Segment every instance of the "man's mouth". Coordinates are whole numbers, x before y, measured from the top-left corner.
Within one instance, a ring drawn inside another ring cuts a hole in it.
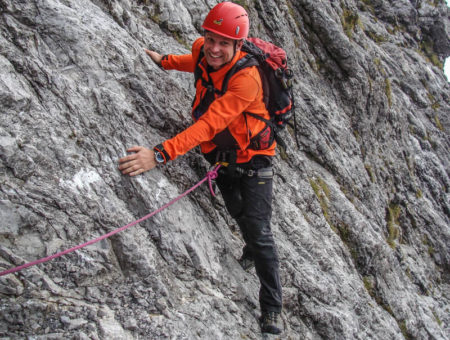
[[[219,59],[223,57],[220,55],[214,55],[210,53],[209,52],[209,56],[213,59]]]

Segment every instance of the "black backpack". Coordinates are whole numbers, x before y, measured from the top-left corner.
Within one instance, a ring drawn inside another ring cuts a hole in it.
[[[256,136],[252,138],[250,148],[255,149],[263,149],[268,147],[272,144],[274,139],[286,150],[286,144],[278,133],[287,125],[293,126],[290,121],[294,116],[294,130],[296,130],[295,109],[292,87],[293,71],[287,67],[287,61],[286,52],[281,48],[271,43],[258,38],[247,38],[244,43],[241,49],[248,54],[238,61],[226,74],[222,84],[222,89],[218,90],[212,87],[211,83],[205,80],[201,77],[202,71],[198,65],[203,56],[203,48],[198,59],[197,65],[194,72],[195,80],[195,84],[200,78],[204,82],[204,86],[212,92],[210,96],[207,96],[194,111],[199,110],[200,115],[204,113],[215,98],[213,93],[222,95],[226,92],[229,80],[235,73],[247,67],[253,66],[257,66],[260,74],[263,86],[264,102],[270,115],[270,120],[265,119],[255,114],[248,112],[243,113],[265,122],[268,128],[264,129]]]

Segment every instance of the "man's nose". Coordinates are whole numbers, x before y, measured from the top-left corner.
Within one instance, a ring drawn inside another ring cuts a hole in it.
[[[219,51],[220,47],[221,46],[217,43],[212,43],[210,47],[211,51],[215,52]]]

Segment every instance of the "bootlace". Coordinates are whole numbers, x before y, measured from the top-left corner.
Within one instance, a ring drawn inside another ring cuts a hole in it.
[[[276,312],[267,312],[264,316],[264,323],[267,324],[272,324],[277,323],[278,315]]]

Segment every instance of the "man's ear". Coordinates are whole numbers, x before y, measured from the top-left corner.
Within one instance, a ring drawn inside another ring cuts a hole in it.
[[[243,45],[244,41],[244,39],[240,39],[242,40],[238,40],[236,44],[236,50],[240,50]]]

